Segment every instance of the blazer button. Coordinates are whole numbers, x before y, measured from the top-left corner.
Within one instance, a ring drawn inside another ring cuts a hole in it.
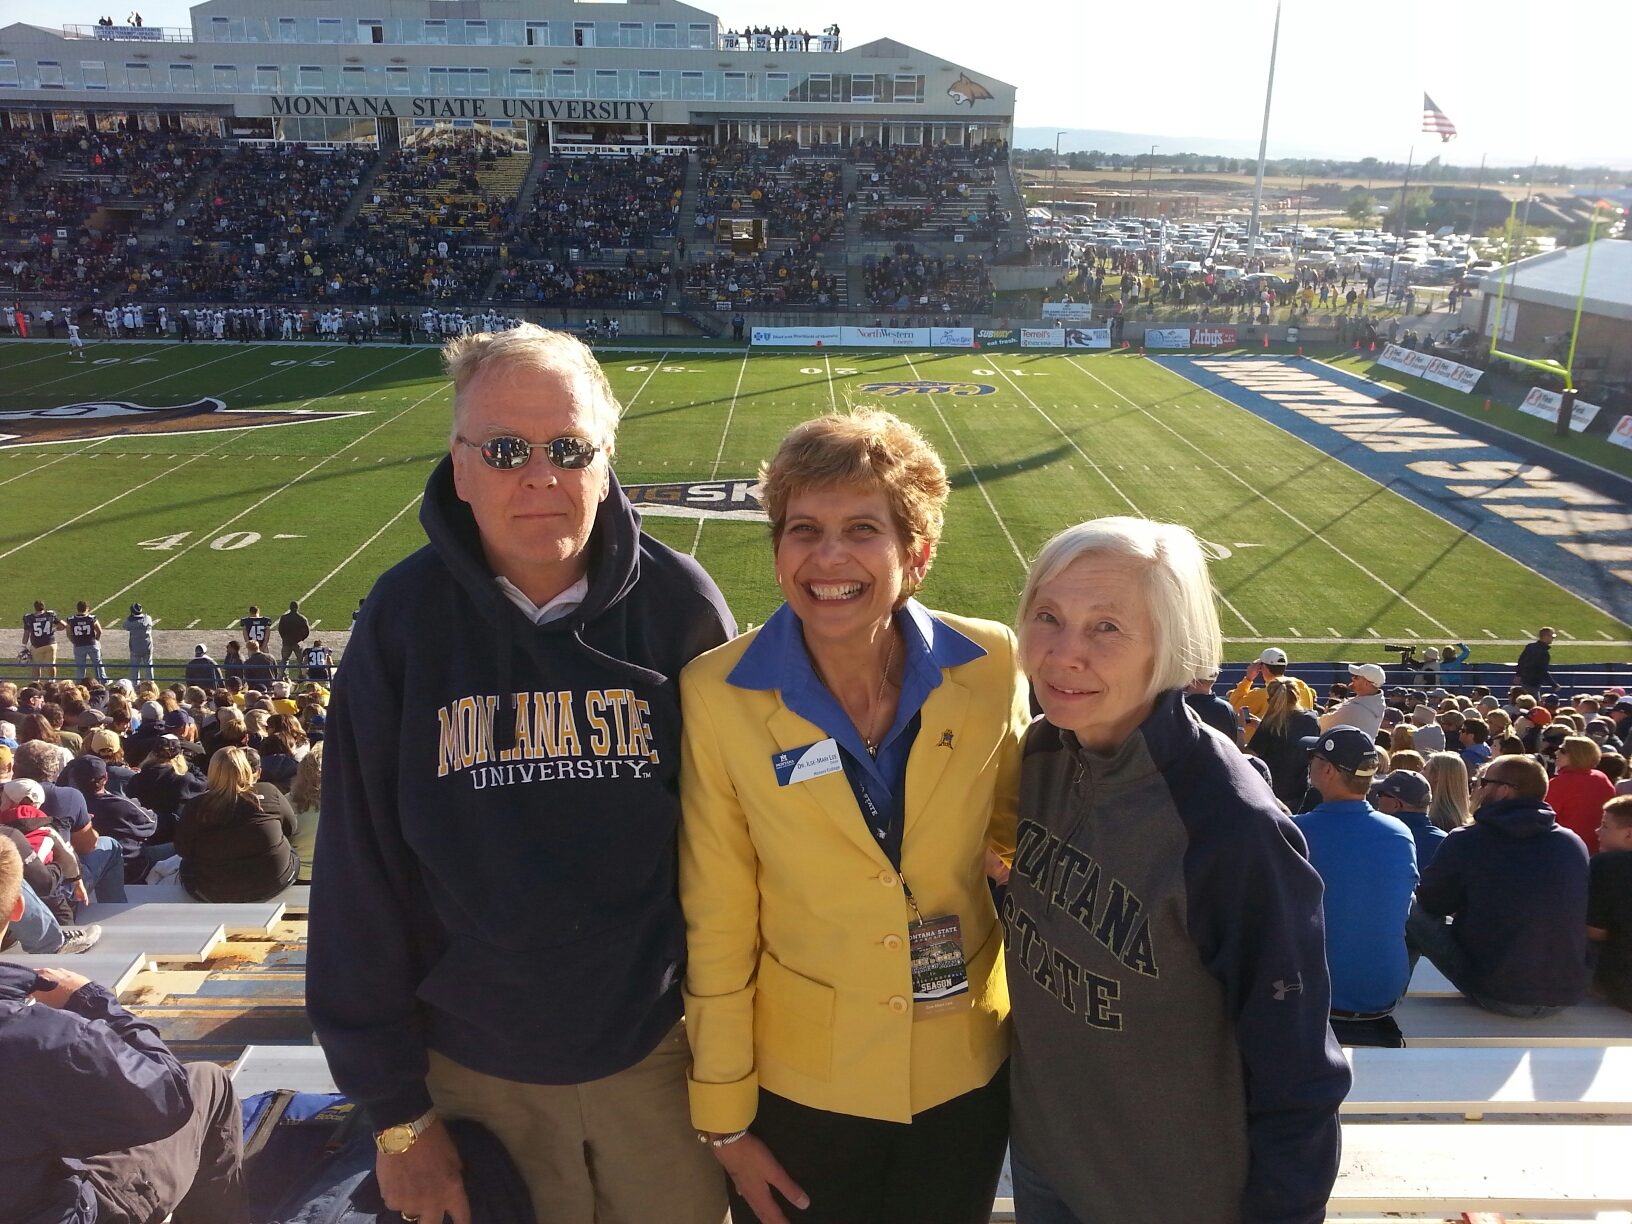
[[[878,879],[881,885],[888,887],[893,887],[897,881],[897,876],[893,873],[889,871],[884,871],[879,874]]]
[[[892,1011],[898,1014],[904,1014],[908,1009],[908,1001],[903,997],[898,995],[890,997],[888,1004]]]
[[[886,936],[883,941],[883,946],[890,950],[897,950],[902,947],[903,941],[899,936],[892,933]]]

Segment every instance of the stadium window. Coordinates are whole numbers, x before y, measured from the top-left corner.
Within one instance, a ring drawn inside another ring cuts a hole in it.
[[[743,72],[728,72],[724,73],[724,100],[731,101],[742,101],[748,99],[747,86],[747,74]]]
[[[658,22],[654,26],[653,46],[660,48],[674,48],[678,46],[678,32],[677,23],[669,22]]]
[[[469,69],[469,80],[471,96],[483,97],[491,95],[490,74],[489,69],[485,67],[474,67]]]
[[[60,62],[53,60],[37,60],[36,65],[38,77],[38,88],[60,89],[64,88],[63,74]]]
[[[894,78],[894,102],[899,103],[915,103],[922,102],[923,76],[897,74]]]
[[[428,44],[436,44],[441,45],[447,43],[447,21],[442,19],[428,19],[423,21],[423,41]]]
[[[213,41],[231,41],[230,25],[231,18],[218,16],[211,18],[210,33]]]
[[[637,88],[636,97],[642,99],[658,99],[661,95],[661,72],[657,70],[640,70],[637,74]]]
[[[589,47],[595,46],[595,22],[575,22],[573,30],[573,45]]]
[[[526,68],[512,68],[508,70],[509,95],[517,97],[536,97],[543,94],[538,82],[542,79],[542,74]]]
[[[643,47],[645,43],[645,28],[644,23],[636,22],[619,22],[619,45],[625,47]]]
[[[575,69],[552,69],[550,90],[551,96],[559,98],[572,98],[578,96]]]
[[[192,64],[170,64],[169,69],[170,89],[175,92],[194,92],[196,88],[196,78]]]
[[[236,65],[216,64],[212,66],[213,88],[215,92],[230,93],[238,93],[238,77]]]
[[[367,92],[366,69],[361,66],[343,66],[341,76],[341,89],[343,93],[360,94]]]
[[[599,69],[594,72],[592,97],[599,98],[618,98],[618,71],[609,69]]]
[[[82,87],[87,90],[107,90],[107,77],[105,61],[80,61]]]
[[[765,95],[763,100],[775,102],[790,100],[789,85],[789,74],[785,72],[767,72],[764,77],[765,83]]]
[[[388,66],[386,70],[386,82],[387,92],[394,94],[406,94],[412,91],[408,68],[404,67]]]
[[[826,73],[812,73],[807,77],[808,93],[808,102],[828,102],[832,100],[831,89],[831,75]]]
[[[491,37],[488,22],[484,20],[466,20],[464,24],[465,40],[466,45],[491,45]]]
[[[280,91],[280,81],[279,68],[275,65],[260,65],[256,67],[255,92],[275,93]]]
[[[383,43],[384,39],[383,21],[377,19],[360,19],[358,23],[358,30],[357,41],[361,43]]]
[[[681,98],[686,99],[700,99],[705,97],[705,74],[700,71],[683,71],[681,75]]]
[[[11,58],[0,59],[0,88],[20,88],[20,83],[16,60]]]
[[[875,77],[871,74],[852,74],[851,79],[851,101],[866,103],[874,101]]]
[[[918,124],[906,124],[897,126],[898,139],[896,143],[907,145],[921,145],[923,141],[923,126]]]
[[[445,67],[428,67],[426,71],[428,84],[428,92],[433,96],[450,96],[449,69]]]
[[[152,80],[150,67],[144,63],[127,62],[125,66],[127,83],[127,88],[133,91],[147,91],[152,89]]]
[[[527,21],[525,25],[526,45],[537,45],[541,46],[550,44],[548,22],[538,21]]]
[[[716,44],[713,25],[706,23],[689,23],[688,28],[688,46],[693,49],[700,48],[713,49]]]
[[[317,42],[340,42],[342,38],[342,21],[338,18],[319,18],[317,25]]]
[[[291,17],[278,18],[278,41],[293,42],[297,40],[297,28],[296,19]]]
[[[297,71],[297,90],[301,92],[321,92],[324,85],[322,66],[300,65]]]

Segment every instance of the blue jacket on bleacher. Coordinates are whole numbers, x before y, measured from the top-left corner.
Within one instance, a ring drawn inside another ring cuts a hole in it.
[[[321,817],[314,856],[307,977],[308,1008],[338,1087],[368,1108],[376,1128],[407,1122],[428,1109],[428,1051],[433,1049],[467,1068],[511,1081],[575,1085],[615,1074],[644,1059],[681,1018],[686,934],[678,898],[680,671],[692,658],[734,637],[735,624],[717,588],[697,562],[641,532],[639,517],[613,477],[595,518],[586,599],[563,618],[536,625],[506,598],[486,560],[471,509],[455,493],[451,461],[445,457],[429,479],[420,518],[431,543],[383,575],[367,598],[346,651],[328,716]]]
[[[85,1178],[73,1168],[73,1161],[152,1143],[172,1135],[189,1120],[193,1107],[186,1071],[161,1040],[155,1026],[128,1013],[100,984],[83,985],[60,1010],[28,999],[37,987],[51,988],[30,968],[0,961],[0,1221],[4,1224],[88,1224],[98,1217],[97,1203]]]

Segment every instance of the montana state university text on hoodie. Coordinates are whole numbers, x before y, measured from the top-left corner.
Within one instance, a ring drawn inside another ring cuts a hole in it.
[[[676,891],[681,671],[687,661],[733,637],[736,626],[715,584],[695,561],[648,537],[614,477],[596,515],[585,602],[567,617],[536,627],[504,596],[485,560],[473,513],[455,494],[451,460],[443,458],[428,482],[420,518],[431,543],[383,575],[367,599],[344,657],[328,719],[322,811],[316,847],[307,984],[308,1009],[339,1088],[368,1107],[376,1128],[408,1121],[432,1105],[424,1083],[430,1048],[475,1071],[518,1082],[571,1084],[609,1076],[642,1060],[680,1018],[686,934]]]

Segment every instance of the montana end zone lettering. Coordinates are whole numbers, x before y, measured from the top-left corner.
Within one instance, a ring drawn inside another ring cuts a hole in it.
[[[516,717],[514,747],[499,748],[495,742],[494,727],[500,696],[483,694],[463,697],[438,709],[437,777],[467,774],[473,789],[556,780],[587,779],[650,779],[659,760],[648,719],[650,706],[630,689],[589,690],[581,695],[570,691],[514,693],[509,700]]]

